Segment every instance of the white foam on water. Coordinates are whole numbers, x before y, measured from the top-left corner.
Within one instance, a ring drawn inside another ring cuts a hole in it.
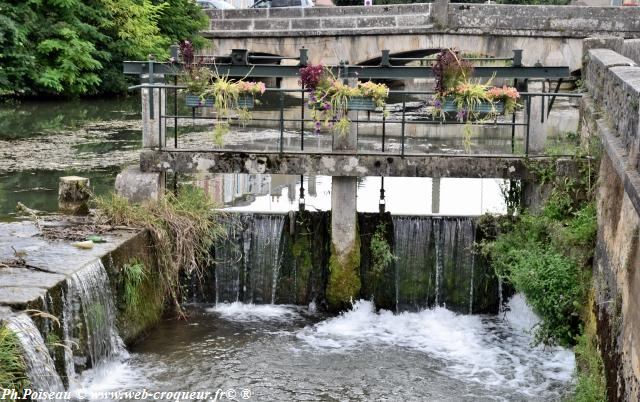
[[[516,294],[508,301],[504,318],[509,325],[515,329],[525,333],[531,333],[540,322],[540,318],[535,314],[527,303],[524,296],[520,294]]]
[[[117,359],[112,359],[102,362],[96,367],[85,371],[75,379],[69,388],[73,399],[84,400],[104,401],[118,399],[118,398],[110,393],[129,390],[141,390],[140,384],[145,384],[145,387],[149,387],[150,383],[149,379],[140,369],[135,368],[135,364],[131,364],[127,355]],[[160,371],[160,366],[155,368]]]
[[[521,328],[526,323],[518,320],[513,327],[508,320],[493,316],[459,315],[443,308],[426,309],[418,312],[405,312],[397,314],[383,310],[376,312],[372,302],[360,300],[354,303],[352,309],[338,316],[305,328],[297,332],[296,337],[319,353],[348,353],[353,350],[368,345],[385,345],[417,350],[441,361],[443,371],[458,379],[480,383],[486,386],[507,389],[530,396],[557,396],[556,389],[571,379],[575,364],[573,354],[570,350],[556,347],[532,347],[532,336]],[[527,325],[533,323],[528,312]],[[523,308],[519,300],[515,304]]]
[[[263,305],[237,302],[231,303],[219,303],[214,307],[207,309],[208,312],[217,313],[220,317],[229,321],[244,322],[253,322],[270,321],[287,322],[296,320],[301,318],[298,306],[287,305],[261,304]]]

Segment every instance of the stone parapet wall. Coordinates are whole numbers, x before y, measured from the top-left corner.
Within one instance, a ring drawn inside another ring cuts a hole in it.
[[[266,34],[270,36],[317,36],[375,34],[438,33],[453,33],[473,35],[506,35],[575,38],[583,38],[593,35],[615,35],[627,38],[640,38],[640,8],[563,6],[535,6],[480,4],[450,4],[445,1],[430,3],[373,6],[253,9],[223,10],[207,10],[212,23],[206,36],[223,37],[248,37]]]
[[[587,37],[594,34],[601,35],[611,34],[623,37],[633,38],[640,37],[640,8],[566,6],[536,5],[456,4],[449,4],[448,29],[460,32],[503,34],[524,34],[535,31],[537,35],[547,35],[569,37]]]
[[[432,26],[431,15],[431,3],[418,4],[363,7],[290,8],[222,10],[207,10],[210,18],[210,31],[217,36],[243,36],[267,33],[288,36],[353,35],[372,33],[415,32]]]
[[[640,310],[638,305],[640,298],[640,173],[638,169],[638,148],[640,144],[639,120],[640,78],[640,69],[633,60],[637,41],[624,41],[614,38],[601,38],[585,41],[585,67],[583,75],[588,93],[583,97],[582,124],[583,137],[597,136],[603,143],[603,153],[596,196],[597,206],[598,233],[593,265],[594,307],[597,319],[597,330],[600,348],[604,362],[608,397],[608,401],[640,401]]]
[[[610,124],[614,136],[619,138],[629,165],[633,168],[638,169],[638,155],[640,148],[640,134],[639,130],[640,108],[640,69],[634,61],[610,49],[589,49],[586,54],[586,60],[585,82],[591,96],[597,108],[603,112],[606,120]]]

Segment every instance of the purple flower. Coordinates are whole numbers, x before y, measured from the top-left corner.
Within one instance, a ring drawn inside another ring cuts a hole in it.
[[[326,101],[323,105],[323,109],[326,110],[330,110],[331,108],[331,104],[327,102]]]
[[[466,114],[466,110],[464,109],[462,109],[457,112],[457,118],[461,120],[465,118]]]
[[[440,100],[436,99],[434,103],[434,106],[437,108],[441,108],[442,104]]]
[[[321,124],[321,123],[320,121],[316,121],[315,123],[315,127],[318,128],[320,128]]]

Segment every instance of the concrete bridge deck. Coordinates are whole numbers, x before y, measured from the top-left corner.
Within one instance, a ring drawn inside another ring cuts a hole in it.
[[[407,153],[402,155],[371,152],[334,151],[322,153],[313,153],[302,151],[289,151],[285,153],[265,152],[245,152],[222,150],[192,150],[168,148],[160,150],[142,150],[140,162],[141,170],[145,172],[216,173],[225,173],[315,175],[351,177],[378,176],[392,177],[396,176],[409,177],[450,177],[522,179],[527,177],[528,161],[549,162],[552,158],[545,156],[526,157],[507,155],[465,155],[415,154]]]

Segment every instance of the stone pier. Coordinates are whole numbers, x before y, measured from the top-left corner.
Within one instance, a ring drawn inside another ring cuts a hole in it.
[[[327,290],[327,299],[331,308],[336,309],[343,307],[359,294],[361,285],[359,273],[360,259],[360,249],[357,224],[357,177],[349,177],[333,176],[332,181],[332,198],[331,203],[332,207],[331,222],[331,250],[329,280]],[[351,124],[349,132],[344,135],[334,132],[333,145],[333,151],[357,151],[357,124]],[[357,112],[349,111],[349,120],[357,120]],[[351,79],[350,85],[356,86],[356,79]]]

